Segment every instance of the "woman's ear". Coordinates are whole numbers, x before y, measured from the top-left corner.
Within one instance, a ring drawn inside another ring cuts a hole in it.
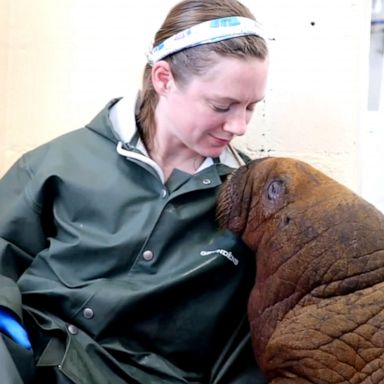
[[[155,90],[159,95],[165,95],[168,91],[173,80],[171,69],[168,63],[164,60],[160,60],[153,65],[151,75],[152,73],[152,83]]]

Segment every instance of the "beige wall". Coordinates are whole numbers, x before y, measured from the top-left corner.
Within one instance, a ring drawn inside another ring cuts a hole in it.
[[[122,95],[138,86],[146,51],[153,35],[168,10],[177,1],[165,0],[143,0],[136,2],[120,0],[0,0],[0,176],[24,152],[64,132],[78,128],[88,122],[110,98]],[[250,0],[244,2],[268,28],[275,39],[271,44],[272,65],[268,93],[265,103],[260,106],[245,138],[237,142],[253,156],[281,155],[301,158],[320,168],[355,190],[359,190],[358,144],[359,132],[366,104],[370,3],[364,0]]]

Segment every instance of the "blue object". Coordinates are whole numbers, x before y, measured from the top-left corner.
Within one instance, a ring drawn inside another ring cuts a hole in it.
[[[18,318],[9,311],[3,308],[0,308],[0,331],[10,337],[15,342],[19,345],[27,349],[31,349],[31,344],[29,340],[27,332],[17,319]]]

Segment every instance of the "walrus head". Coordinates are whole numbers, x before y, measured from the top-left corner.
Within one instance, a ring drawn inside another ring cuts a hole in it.
[[[349,189],[310,165],[296,159],[271,157],[253,161],[235,171],[223,185],[219,193],[217,214],[220,225],[238,234],[249,248],[255,252],[257,270],[255,284],[249,297],[248,312],[254,351],[260,367],[272,383],[337,383],[346,382],[382,384],[384,376],[382,362],[384,358],[384,215],[369,203]],[[376,347],[375,355],[371,354],[372,346]]]
[[[337,244],[338,249],[355,247],[356,252],[360,253],[355,233],[361,234],[360,223],[365,223],[367,215],[376,222],[381,222],[383,216],[375,208],[344,186],[309,164],[296,159],[288,158],[269,157],[252,161],[236,170],[223,185],[219,193],[217,211],[219,225],[239,235],[248,247],[258,254],[257,267],[257,282],[263,283],[264,280],[269,278],[284,264],[295,265],[291,268],[293,275],[303,266],[295,264],[297,259],[303,249],[309,250],[305,254],[306,260],[312,259],[318,264],[317,271],[300,280],[304,292],[325,282],[321,270],[326,273],[328,266],[323,258],[319,257],[328,246]],[[280,294],[274,299],[280,299],[293,290],[292,280],[279,285]],[[328,277],[329,281],[345,277],[345,268],[335,263],[332,268],[340,268]],[[378,235],[371,233],[364,234],[366,239]]]
[[[293,204],[306,204],[305,200],[309,198],[312,202],[323,198],[324,190],[328,188],[329,180],[326,176],[312,167],[308,164],[289,158],[278,158],[268,157],[254,160],[236,170],[223,185],[219,193],[217,212],[217,217],[220,227],[227,228],[239,235],[244,236],[248,233],[252,232],[251,248],[256,248],[256,243],[261,239],[256,234],[261,224],[265,225],[269,220],[273,220],[274,224],[283,227],[289,224],[291,220],[289,206]]]

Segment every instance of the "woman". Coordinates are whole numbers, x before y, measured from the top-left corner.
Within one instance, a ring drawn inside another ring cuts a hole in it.
[[[255,107],[264,98],[268,66],[267,46],[261,29],[248,9],[235,0],[184,0],[171,10],[158,32],[144,72],[142,89],[138,96],[113,100],[85,127],[58,138],[26,154],[9,170],[0,183],[1,220],[0,225],[0,328],[3,334],[0,343],[2,371],[9,383],[27,382],[48,383],[251,383],[264,382],[254,362],[249,340],[245,305],[254,279],[254,261],[244,244],[232,233],[219,231],[215,221],[215,201],[218,189],[226,176],[243,163],[242,157],[230,144],[233,138],[244,134]]]

